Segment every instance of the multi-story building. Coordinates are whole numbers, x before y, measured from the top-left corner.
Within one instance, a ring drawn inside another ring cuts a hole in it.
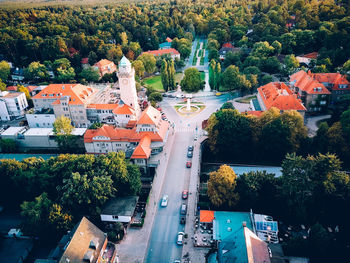
[[[277,108],[281,111],[295,110],[299,112],[303,116],[304,116],[306,109],[300,99],[298,99],[297,95],[292,92],[286,84],[277,82],[272,82],[258,88],[258,101],[262,110],[265,111],[273,107]]]
[[[169,56],[173,59],[180,59],[180,54],[176,49],[172,48],[166,48],[168,49],[163,49],[147,51],[142,53],[142,54],[146,53],[154,55],[156,57],[164,55],[171,55]]]
[[[111,74],[117,71],[117,68],[114,62],[110,61],[106,59],[103,59],[95,63],[93,67],[99,71],[100,77],[104,76],[106,74]]]
[[[54,112],[56,118],[62,116],[68,117],[72,120],[72,124],[76,127],[86,127],[90,124],[87,118],[86,107],[92,102],[96,95],[98,94],[99,90],[86,86],[79,84],[50,84],[44,89],[33,97],[34,108],[37,110],[52,108]]]
[[[25,94],[22,92],[16,92],[0,91],[0,116],[1,120],[6,121],[11,120],[11,119],[16,117],[23,116],[25,112],[25,110],[28,106],[28,103]]]
[[[302,70],[297,72],[290,76],[290,84],[292,89],[298,96],[302,101],[305,106],[310,113],[315,112],[321,112],[326,110],[328,106],[330,94],[329,90],[321,83],[314,79],[311,73],[307,73]]]

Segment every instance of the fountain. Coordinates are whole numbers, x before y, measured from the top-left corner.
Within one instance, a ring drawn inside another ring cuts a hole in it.
[[[187,112],[191,112],[191,109],[190,102],[191,104],[190,100],[192,99],[188,98],[187,99],[187,106],[186,110]]]

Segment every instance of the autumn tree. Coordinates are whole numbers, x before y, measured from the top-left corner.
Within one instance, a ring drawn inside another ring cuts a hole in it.
[[[137,59],[142,61],[146,72],[149,74],[153,73],[156,69],[156,60],[153,54],[145,53],[144,53],[138,57],[139,58]]]
[[[10,76],[10,66],[7,62],[3,60],[3,61],[0,62],[0,79],[5,82],[7,81],[9,76]]]
[[[231,167],[226,165],[222,165],[217,171],[211,172],[209,176],[208,187],[208,195],[211,202],[215,207],[234,207],[237,203],[239,199],[239,195],[235,192],[236,184],[236,175]]]
[[[136,60],[132,62],[132,65],[135,70],[135,74],[138,78],[142,78],[143,77],[145,72],[145,68],[143,62],[140,60]]]
[[[71,124],[71,120],[64,116],[63,116],[56,118],[56,119],[53,125],[53,131],[55,135],[55,139],[58,144],[58,145],[62,151],[67,152],[75,152],[78,150],[76,145],[77,141],[77,140],[76,136],[72,135],[73,127]]]

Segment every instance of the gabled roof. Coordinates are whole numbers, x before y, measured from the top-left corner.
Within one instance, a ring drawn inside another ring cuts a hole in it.
[[[93,258],[91,262],[96,262],[99,256],[101,250],[107,238],[107,236],[98,228],[87,219],[88,218],[83,217],[80,222],[75,229],[73,233],[70,241],[62,256],[59,261],[59,263],[79,263],[84,262],[84,257],[87,252]],[[92,240],[97,249],[89,248]]]
[[[161,119],[161,115],[160,112],[153,107],[152,106],[148,106],[142,113],[137,123],[138,124],[144,124],[157,125]]]
[[[299,56],[302,57],[303,57],[311,59],[317,59],[318,56],[318,52],[312,52],[307,54],[301,55]]]
[[[180,54],[176,49],[172,48],[167,48],[169,49],[163,49],[148,51],[142,53],[145,54],[143,53],[153,54],[155,56],[159,56],[168,54],[175,55],[180,55]]]
[[[91,87],[80,84],[50,84],[36,95],[31,98],[36,99],[59,99],[63,97],[69,97],[69,104],[86,104],[91,96],[95,95],[99,91]],[[56,104],[60,103],[55,101]]]
[[[115,63],[111,61],[106,59],[103,59],[94,64],[94,67],[102,68],[102,67],[110,65],[112,62],[113,64]]]
[[[272,107],[275,107],[281,110],[291,110],[306,111],[306,109],[302,103],[297,97],[289,88],[286,84],[277,82],[272,82],[258,88],[258,92],[264,103],[266,108],[269,109]]]
[[[222,46],[222,47],[227,48],[234,48],[234,47],[231,43],[227,42],[229,43],[224,43]]]
[[[205,223],[203,222],[208,223],[212,223],[212,222],[214,218],[214,211],[206,210],[200,210],[200,222]]]
[[[248,228],[244,226],[244,234],[246,243],[247,255],[248,263],[269,263],[271,262],[268,249],[268,245],[262,240],[253,232]]]
[[[170,42],[171,44],[172,40],[170,37],[167,37],[166,40],[166,42]]]
[[[134,112],[133,108],[127,105],[128,104],[123,104],[121,105],[116,105],[118,106],[114,108],[113,113],[113,114],[118,115],[130,115],[134,114]]]
[[[332,90],[350,90],[350,83],[347,79],[345,75],[341,75],[340,73],[314,73],[310,75],[319,82],[324,83],[328,83],[333,84]],[[346,88],[339,88],[339,85],[348,85],[348,87]]]
[[[313,79],[311,73],[309,74],[302,70],[299,71],[290,76],[290,83],[299,88],[300,90],[304,91],[308,94],[330,94],[330,93],[326,87],[321,83]]]
[[[143,136],[138,145],[135,149],[131,157],[131,159],[147,159],[150,157],[151,151],[150,144],[151,146],[151,139],[149,135],[144,135],[146,136]]]
[[[9,91],[17,91],[18,89],[18,87],[16,86],[8,86],[7,89]]]

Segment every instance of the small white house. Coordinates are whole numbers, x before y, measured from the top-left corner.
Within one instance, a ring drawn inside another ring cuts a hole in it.
[[[109,200],[103,208],[101,214],[101,221],[106,222],[114,222],[129,223],[133,217],[137,202],[138,202],[138,196],[127,196],[125,197],[120,197]]]

